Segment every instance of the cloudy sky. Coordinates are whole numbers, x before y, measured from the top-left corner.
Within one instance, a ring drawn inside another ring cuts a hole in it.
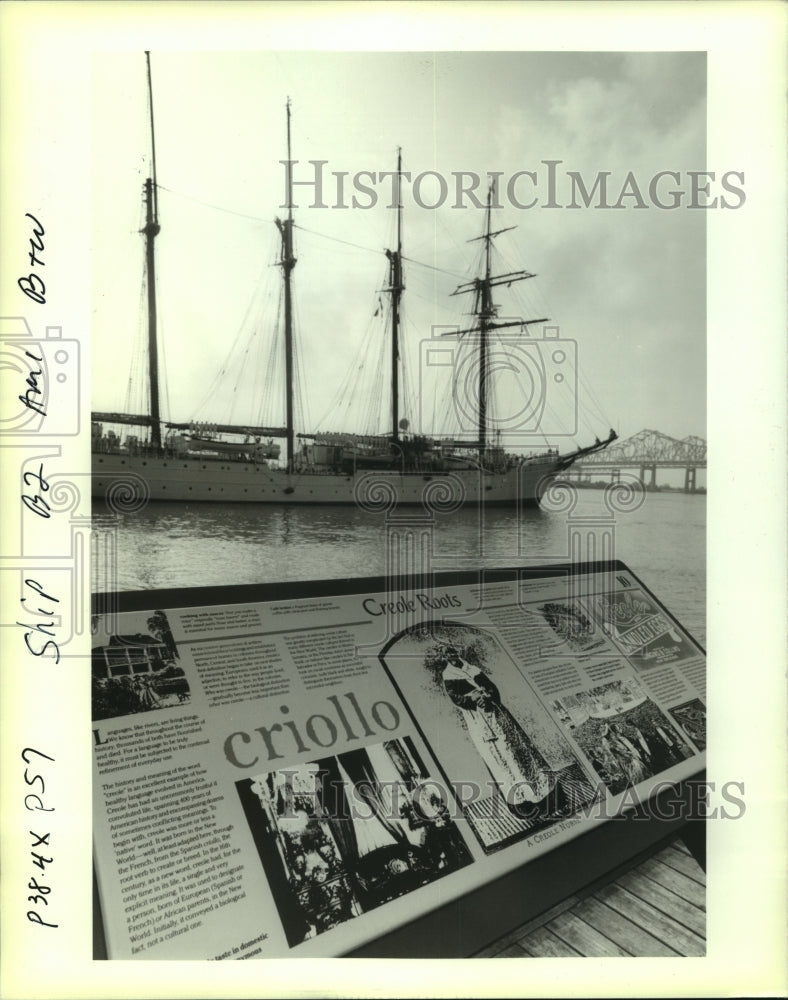
[[[501,210],[494,213],[494,228],[518,227],[497,240],[501,272],[525,268],[539,275],[498,295],[501,316],[547,317],[576,346],[580,413],[577,441],[615,426],[624,437],[650,427],[679,438],[706,433],[705,211],[689,209],[689,170],[706,170],[706,63],[703,53],[470,53],[152,52],[161,234],[157,241],[159,310],[166,367],[166,417],[184,419],[282,422],[280,393],[266,380],[279,286],[277,217],[284,199],[285,101],[290,97],[296,181],[314,177],[310,160],[323,160],[323,200],[328,207],[312,207],[312,188],[296,188],[296,304],[308,428],[354,430],[363,418],[336,405],[351,368],[367,388],[352,394],[364,410],[371,392],[386,407],[385,343],[380,302],[394,229],[389,180],[373,185],[379,200],[373,208],[338,208],[336,172],[348,172],[343,202],[350,207],[356,173],[393,170],[398,145],[411,176],[434,170],[448,181],[443,205],[437,180],[427,177],[418,191],[403,183],[405,278],[403,349],[409,368],[408,387],[415,398],[424,355],[421,345],[435,325],[462,324],[468,297],[450,297],[456,286],[476,273],[483,215],[466,197],[457,208],[454,178],[459,171],[501,172]],[[138,343],[144,330],[142,188],[150,163],[144,54],[97,55],[93,61],[93,406],[102,411],[140,407]],[[647,208],[632,194],[619,209],[571,208],[570,170],[580,174],[589,190],[599,172],[607,170],[608,202],[614,205],[631,170]],[[659,198],[678,187],[686,192],[678,210],[659,209],[649,195],[649,182],[658,171],[678,171],[680,183],[661,182]],[[505,184],[516,171],[534,171],[537,181],[520,178],[513,195],[534,207],[519,209],[506,195]],[[547,207],[549,160],[557,161],[555,207]],[[547,421],[547,435],[572,428],[559,416]],[[434,404],[424,391],[421,420]],[[710,193],[724,196],[717,178]]]

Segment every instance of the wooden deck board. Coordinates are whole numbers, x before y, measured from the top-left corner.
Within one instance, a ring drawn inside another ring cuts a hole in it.
[[[580,898],[573,895],[550,909],[538,917],[519,926],[481,950],[475,953],[473,957],[481,958],[488,957],[500,957],[501,952],[510,944],[520,941],[531,931],[546,924],[552,918],[574,906]]]
[[[632,953],[624,948],[594,926],[583,919],[575,912],[566,912],[553,919],[545,927],[572,947],[583,956],[616,957],[629,957]]]
[[[673,921],[682,925],[701,937],[705,937],[706,916],[703,910],[678,896],[672,891],[642,875],[635,876],[625,875],[615,883],[649,905],[659,910]]]
[[[477,953],[474,957],[628,957],[705,956],[705,874],[684,844],[677,840],[629,869],[588,886],[581,893],[571,896],[535,919],[518,927]]]
[[[665,889],[674,893],[681,899],[705,911],[706,901],[705,903],[706,891],[705,887],[687,876],[656,859],[652,859],[638,868],[638,876],[644,876]]]
[[[510,944],[500,951],[489,957],[504,958],[517,958],[532,957],[526,953],[520,945],[515,942]]]
[[[534,929],[519,945],[532,957],[582,957],[580,953],[544,927]]]
[[[676,957],[680,954],[664,942],[605,903],[593,897],[588,897],[573,911],[594,926],[604,928],[604,934],[633,956],[640,957]]]
[[[654,906],[617,884],[599,889],[595,896],[601,901],[606,903],[623,915],[667,944],[681,955],[696,957],[705,956],[705,940],[668,916]]]
[[[660,853],[659,858],[664,864],[678,871],[697,882],[705,887],[706,883],[706,876],[704,871],[691,855],[685,855],[680,852],[668,849]]]

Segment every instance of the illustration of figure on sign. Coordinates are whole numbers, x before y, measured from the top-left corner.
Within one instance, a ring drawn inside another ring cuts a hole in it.
[[[556,779],[545,759],[508,710],[502,705],[498,688],[486,674],[461,658],[453,646],[445,646],[441,676],[446,693],[461,713],[466,729],[495,782],[502,787],[511,789],[511,799],[514,806],[521,802],[542,802],[553,788]]]
[[[380,654],[380,659],[431,751],[449,788],[463,787],[463,800],[456,805],[462,810],[485,853],[495,851],[575,813],[594,798],[595,790],[582,765],[510,656],[491,633],[476,627],[443,621],[425,623],[400,632]]]

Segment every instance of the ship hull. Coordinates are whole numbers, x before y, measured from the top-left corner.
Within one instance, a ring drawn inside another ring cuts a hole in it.
[[[425,505],[438,511],[455,509],[465,504],[509,504],[536,503],[558,471],[557,463],[551,458],[533,460],[502,472],[488,472],[475,469],[423,472],[401,472],[389,470],[359,470],[354,473],[318,472],[291,473],[254,464],[191,458],[147,457],[103,453],[92,455],[92,498],[113,502],[113,498],[123,505],[134,497],[156,501],[191,502],[225,502],[352,505],[372,509],[383,509],[395,505]]]

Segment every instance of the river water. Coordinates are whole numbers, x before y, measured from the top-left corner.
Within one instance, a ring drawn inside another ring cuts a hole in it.
[[[391,515],[368,513],[353,507],[327,506],[300,507],[283,505],[150,503],[140,511],[117,515],[98,504],[94,508],[94,527],[113,539],[117,556],[114,570],[104,571],[94,563],[94,590],[137,590],[385,575],[389,570],[404,573],[412,566],[391,563],[389,536],[395,526]],[[406,508],[397,532],[415,532],[425,543],[434,570],[521,566],[609,557],[620,559],[658,596],[701,644],[705,644],[705,582],[706,496],[663,491],[626,497],[596,489],[555,490],[537,507],[518,510],[508,508],[468,509],[432,517],[421,510]]]

